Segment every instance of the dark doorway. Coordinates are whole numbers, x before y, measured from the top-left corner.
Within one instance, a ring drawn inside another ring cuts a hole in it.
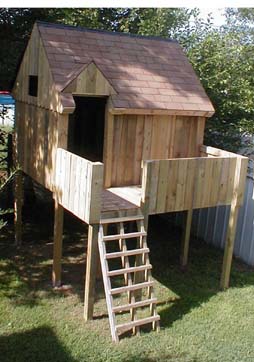
[[[74,113],[69,116],[68,146],[69,151],[82,157],[92,161],[103,161],[103,152],[104,130],[105,108],[106,102],[106,98],[88,97],[74,97],[76,108]]]

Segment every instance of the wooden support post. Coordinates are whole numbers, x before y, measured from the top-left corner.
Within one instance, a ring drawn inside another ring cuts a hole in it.
[[[89,225],[88,236],[87,256],[86,273],[85,289],[84,308],[84,318],[86,321],[93,318],[94,299],[95,295],[95,291],[96,277],[98,266],[99,257],[98,244],[98,240],[99,224]]]
[[[98,281],[103,281],[102,270],[100,260],[98,259],[97,264],[96,279]],[[104,233],[106,236],[108,229],[108,224],[105,224],[103,228],[104,228]],[[98,257],[99,259],[99,248],[98,250]]]
[[[63,229],[64,211],[63,207],[58,203],[57,199],[55,199],[55,209],[54,230],[54,236],[53,257],[53,261],[52,282],[54,287],[57,287],[61,285],[61,270],[62,248],[62,239]]]
[[[135,273],[134,274],[134,284],[142,283],[142,282],[146,281],[144,272],[137,272]],[[144,215],[144,230],[139,230],[139,222],[137,222],[138,231],[146,231],[147,235],[148,233],[148,226],[149,216],[146,212]],[[142,255],[137,255],[135,259],[135,266],[137,266],[137,267],[143,264],[143,255],[141,254]],[[135,290],[133,294],[136,300],[141,300],[142,294],[142,290]],[[143,238],[142,237],[138,239],[136,248],[143,248],[142,242]]]
[[[220,284],[221,289],[225,289],[229,287],[229,283],[231,267],[234,247],[235,236],[237,224],[239,209],[243,199],[246,177],[248,163],[248,159],[245,157],[238,157],[236,161],[235,175],[234,182],[234,188],[233,195],[231,203],[229,219],[224,254],[223,263]]]
[[[224,253],[223,263],[220,284],[221,289],[225,289],[229,287],[229,283],[231,267],[233,254],[234,247],[234,243],[236,230],[238,215],[239,210],[239,206],[237,205],[232,204],[231,207],[230,211],[229,222],[227,232],[225,248]]]
[[[188,209],[185,218],[185,223],[182,238],[182,244],[180,260],[180,264],[182,268],[185,268],[186,267],[188,262],[189,244],[191,227],[193,211],[191,208],[189,211]]]
[[[15,175],[15,179],[14,180],[15,184],[14,189],[14,214],[15,234],[15,243],[16,245],[20,245],[22,241],[22,216],[23,196],[23,176],[21,171],[17,171]]]

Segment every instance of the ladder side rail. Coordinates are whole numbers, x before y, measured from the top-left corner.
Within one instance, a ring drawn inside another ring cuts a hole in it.
[[[151,303],[150,306],[150,312],[151,316],[156,316],[157,314],[157,308],[156,303]],[[147,269],[145,272],[145,281],[148,282],[152,282],[152,276],[151,269]],[[148,297],[149,299],[153,299],[155,295],[154,292],[154,286],[152,283],[152,285],[148,287]],[[155,330],[159,331],[160,327],[160,323],[158,319],[152,322],[153,331],[154,330]],[[147,248],[147,236],[141,236],[142,241],[140,241],[142,249],[143,248]],[[144,265],[150,264],[150,261],[149,254],[143,254],[143,261]],[[141,232],[145,232],[145,228],[144,221],[142,220],[137,222]]]
[[[119,242],[120,250],[124,252],[128,251],[127,247],[126,240],[123,238],[119,240]],[[128,303],[132,304],[136,302],[134,293],[132,291],[128,291],[127,293],[128,297]],[[125,269],[130,267],[129,257],[127,256],[123,256],[122,259],[122,264]],[[125,280],[127,285],[129,286],[133,285],[132,278],[130,273],[126,273],[128,274],[125,274]],[[136,312],[135,308],[130,308],[131,321],[135,321]],[[119,227],[119,231],[121,235],[125,234],[123,222],[121,220]],[[139,326],[134,326],[133,329],[133,334],[135,334],[140,331],[139,330]]]
[[[108,312],[110,327],[113,341],[118,342],[119,340],[118,335],[116,329],[116,325],[115,314],[113,311],[113,298],[111,292],[110,294],[111,286],[110,278],[107,277],[108,269],[108,264],[106,258],[105,260],[106,249],[105,244],[103,240],[103,227],[104,226],[100,225],[99,230],[99,236],[98,240],[100,257],[103,279],[105,291],[106,300]]]

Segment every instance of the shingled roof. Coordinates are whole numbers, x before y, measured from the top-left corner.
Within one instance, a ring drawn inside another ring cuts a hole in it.
[[[117,93],[111,96],[113,108],[166,110],[191,111],[196,114],[210,116],[214,113],[214,109],[199,80],[187,58],[179,44],[175,41],[159,38],[138,36],[127,34],[101,31],[40,22],[36,22],[44,44],[55,84],[58,91],[62,92],[72,80],[93,61]]]

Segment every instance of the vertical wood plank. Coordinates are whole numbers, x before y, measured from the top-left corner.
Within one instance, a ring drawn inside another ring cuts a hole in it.
[[[84,220],[89,220],[90,205],[91,197],[91,187],[89,183],[90,178],[91,180],[92,174],[92,164],[90,163],[87,164],[86,180],[85,191],[86,191],[85,196],[85,206],[84,204],[85,211],[85,215]]]
[[[53,256],[53,261],[52,282],[54,287],[57,287],[61,285],[61,270],[62,248],[62,242],[63,226],[64,210],[62,206],[61,206],[58,201],[56,197],[55,200],[55,209],[54,230],[54,235]]]
[[[23,176],[21,171],[17,171],[15,175],[15,179],[14,180],[15,184],[14,189],[15,187],[14,198],[14,215],[15,235],[15,244],[19,246],[22,242],[22,216],[23,196]]]
[[[169,158],[173,158],[174,156],[174,148],[175,136],[176,120],[176,116],[172,116],[171,119],[171,134],[170,143],[169,154]]]
[[[213,182],[214,182],[212,178],[213,165],[214,159],[208,159],[207,157],[205,164],[205,171],[204,186],[204,190],[202,202],[202,207],[209,207],[210,203],[209,204],[211,192],[213,187]]]
[[[101,205],[102,190],[103,182],[103,164],[94,164],[92,167],[92,174],[90,183],[91,187],[91,190],[90,203],[88,203],[89,211],[89,219],[85,221],[91,224],[92,224],[99,221],[100,217]]]
[[[151,159],[159,159],[160,157],[160,147],[162,142],[161,141],[160,135],[161,121],[160,117],[153,115],[152,117],[152,121],[151,148]]]
[[[78,213],[83,221],[85,217],[85,205],[86,201],[85,196],[86,198],[87,179],[87,168],[89,167],[88,163],[82,162],[81,167],[80,185],[79,202],[79,206]]]
[[[185,117],[179,116],[177,116],[176,119],[175,128],[175,132],[173,140],[173,156],[174,158],[178,158],[183,157],[183,145],[186,143],[183,143],[183,139],[185,139]]]
[[[112,177],[111,186],[113,186],[118,185],[119,179],[118,172],[119,172],[118,168],[118,164],[121,160],[122,164],[123,162],[120,158],[121,142],[123,123],[123,116],[115,116],[114,121],[114,130],[113,149],[113,154],[112,173]]]
[[[179,211],[184,210],[184,206],[185,188],[186,184],[187,172],[188,160],[186,159],[181,159],[183,160],[178,160],[179,165],[178,167],[177,182],[176,186],[175,205],[175,211]]]
[[[186,183],[185,187],[184,204],[186,209],[189,210],[193,208],[196,192],[196,174],[197,170],[196,168],[197,164],[197,160],[195,159],[189,159],[187,165],[187,172],[188,180]]]
[[[234,179],[236,171],[237,162],[237,158],[234,158],[232,157],[228,159],[229,165],[228,175],[227,184],[227,190],[225,198],[225,203],[230,204],[233,196],[234,186]],[[239,176],[240,178],[240,175]]]
[[[168,178],[169,168],[169,164],[168,160],[161,160],[159,163],[159,168],[158,185],[157,194],[156,207],[156,211],[157,213],[161,213],[165,212],[165,207],[167,200],[167,190],[168,182],[170,182]]]
[[[153,123],[153,119],[152,116],[148,115],[144,116],[144,134],[143,151],[143,155],[142,159],[144,160],[148,160],[151,159],[151,145],[153,128],[152,127]]]
[[[167,211],[174,211],[175,209],[176,198],[177,186],[177,180],[178,172],[179,160],[170,160],[169,169],[169,178],[170,182],[168,182],[167,195],[168,195],[167,204]]]
[[[124,175],[123,182],[124,185],[132,185],[134,180],[135,159],[137,156],[135,153],[135,146],[136,140],[135,136],[136,134],[137,120],[137,116],[133,115],[131,115],[125,121],[127,125],[127,134],[126,138],[127,138],[125,153],[125,167],[123,164],[122,167],[124,166],[124,170],[123,175]]]
[[[187,210],[185,218],[185,223],[182,238],[182,244],[181,249],[182,249],[181,253],[180,262],[181,267],[185,268],[186,267],[188,262],[189,246],[190,234],[191,230],[191,226],[193,211],[192,209],[188,210]]]
[[[229,222],[228,227],[225,246],[223,262],[220,284],[221,289],[225,289],[229,287],[229,283],[231,268],[233,253],[235,236],[237,221],[239,210],[239,206],[238,206],[233,203],[232,204],[230,210]]]
[[[134,161],[134,184],[138,186],[141,182],[141,163],[143,158],[142,154],[144,139],[144,116],[137,116],[137,123],[135,139],[135,149],[134,156],[135,154]]]
[[[120,136],[120,146],[119,153],[115,154],[115,158],[117,159],[117,185],[121,186],[125,183],[124,181],[125,169],[127,165],[126,163],[127,159],[127,145],[128,125],[128,117],[123,115],[122,120],[122,124]]]
[[[200,208],[202,204],[205,191],[205,181],[204,183],[205,175],[205,163],[207,160],[202,158],[200,159],[198,159],[197,171],[196,176],[196,186],[198,191],[197,192],[194,203],[194,208]]]
[[[237,165],[240,169],[239,174],[239,180],[237,196],[237,205],[242,205],[245,191],[246,179],[248,164],[248,158],[246,157],[241,157],[241,158],[237,160]]]
[[[225,246],[223,262],[221,278],[220,283],[220,287],[223,289],[228,288],[229,284],[230,274],[233,254],[234,246],[235,235],[239,210],[240,206],[238,200],[241,195],[242,189],[241,191],[242,177],[246,178],[246,173],[247,169],[246,165],[248,160],[238,157],[237,160],[235,171],[234,184],[233,195],[231,203],[230,213]]]
[[[144,215],[145,225],[146,230],[148,230],[148,222],[150,206],[150,190],[151,186],[150,184],[152,177],[151,163],[144,161],[143,165],[142,174],[142,185],[141,204],[142,214]]]
[[[82,163],[82,159],[79,157],[77,157],[76,160],[75,178],[74,182],[75,182],[74,192],[74,196],[73,200],[74,200],[73,208],[74,214],[79,214],[80,193],[80,191],[82,188],[83,187],[81,183],[81,177]]]
[[[189,139],[188,144],[188,149],[186,158],[187,157],[197,157],[199,156],[196,151],[196,145],[195,134],[196,122],[196,118],[194,117],[192,117],[190,121]]]
[[[220,181],[219,200],[218,200],[221,204],[225,200],[227,195],[227,191],[228,185],[227,186],[228,181],[229,171],[229,158],[223,158],[222,161],[221,176]]]
[[[213,185],[210,196],[210,200],[209,202],[211,206],[213,206],[217,205],[218,200],[219,196],[220,182],[221,175],[222,165],[221,159],[214,158],[216,159],[213,160],[213,164],[212,175]]]
[[[200,148],[203,143],[204,138],[204,134],[206,118],[204,117],[198,117],[197,127],[196,130],[197,128],[196,136],[197,134],[196,143],[196,155],[199,156]]]
[[[89,225],[88,234],[87,258],[86,267],[85,293],[84,302],[84,318],[86,321],[93,318],[94,301],[95,293],[96,275],[98,267],[98,263],[99,259],[98,257],[99,253],[98,248],[98,239],[99,225],[97,224],[95,225]]]
[[[153,161],[155,162],[151,162],[151,171],[152,179],[150,180],[150,184],[149,203],[149,213],[153,213],[152,214],[156,213],[156,209],[157,191],[159,175],[159,165],[160,165],[159,161]]]
[[[105,114],[105,126],[104,143],[103,158],[103,162],[105,166],[104,171],[104,186],[105,188],[109,188],[111,186],[112,182],[112,170],[113,156],[114,148],[113,150],[114,130],[114,116],[108,111],[108,107],[106,107]]]

